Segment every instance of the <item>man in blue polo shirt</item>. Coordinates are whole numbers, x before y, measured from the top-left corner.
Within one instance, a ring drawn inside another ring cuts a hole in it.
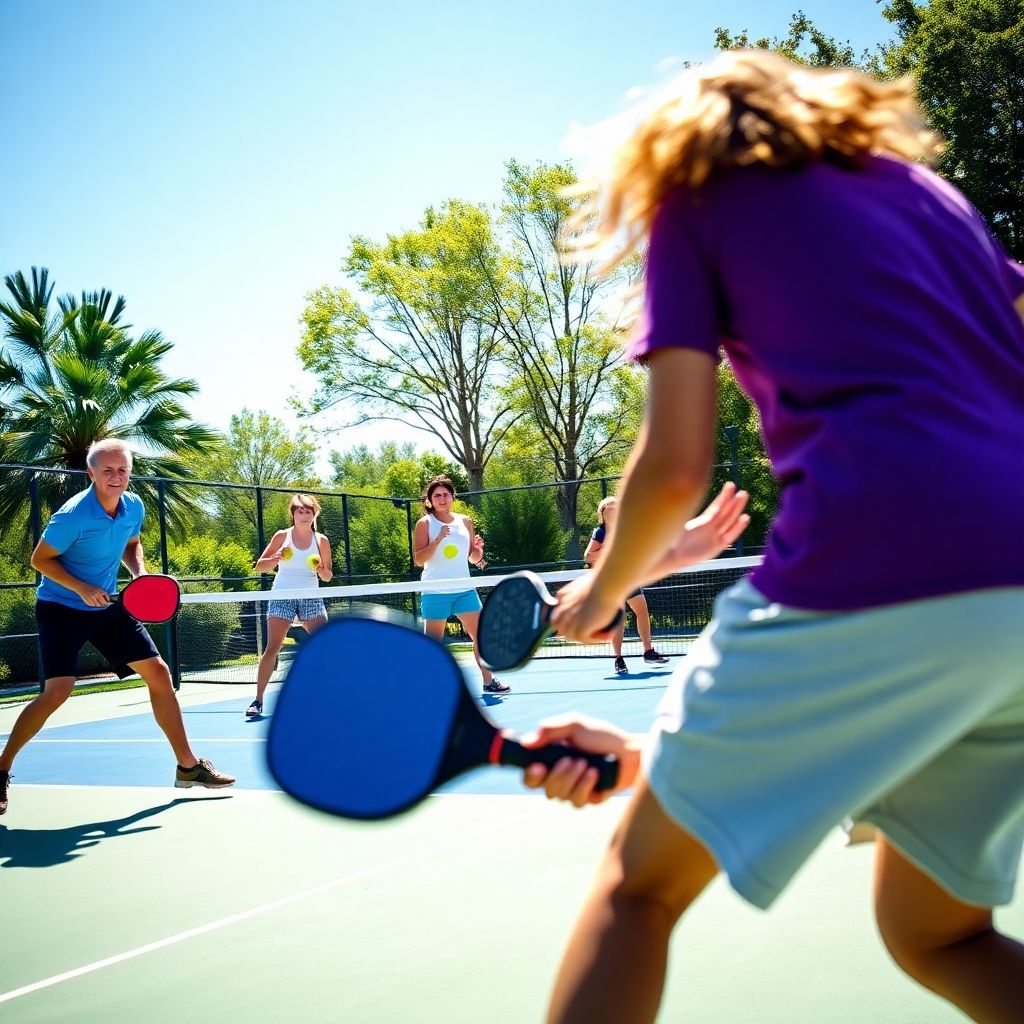
[[[79,651],[89,641],[123,677],[137,672],[147,684],[154,716],[167,738],[177,759],[175,787],[224,788],[236,780],[192,754],[169,671],[145,628],[110,597],[116,592],[118,566],[122,561],[134,577],[146,573],[140,536],[145,509],[140,497],[127,492],[132,466],[132,453],[123,441],[108,439],[93,443],[86,458],[91,487],[69,499],[53,516],[31,556],[31,564],[43,577],[37,589],[36,616],[44,679],[43,690],[21,711],[0,758],[0,815],[7,811],[10,774],[15,757],[73,691]]]

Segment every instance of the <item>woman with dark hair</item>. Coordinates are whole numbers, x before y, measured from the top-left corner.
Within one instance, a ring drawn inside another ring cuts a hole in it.
[[[455,498],[454,483],[446,476],[436,476],[427,483],[424,499],[425,514],[416,524],[414,532],[414,561],[423,568],[422,580],[426,586],[421,597],[421,611],[427,635],[441,640],[449,617],[456,616],[473,641],[475,655],[477,625],[482,604],[475,588],[465,586],[469,578],[469,564],[484,567],[484,542],[469,517],[452,511]],[[477,658],[483,678],[484,694],[504,695],[510,693],[510,687],[500,682]]]

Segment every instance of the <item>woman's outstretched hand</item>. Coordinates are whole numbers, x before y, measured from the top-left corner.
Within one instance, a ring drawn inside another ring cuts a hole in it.
[[[702,561],[715,558],[727,547],[735,542],[749,524],[751,517],[744,512],[749,496],[746,491],[738,490],[732,481],[725,483],[717,495],[701,514],[688,521],[684,526],[678,538],[651,570],[653,577],[665,576]]]

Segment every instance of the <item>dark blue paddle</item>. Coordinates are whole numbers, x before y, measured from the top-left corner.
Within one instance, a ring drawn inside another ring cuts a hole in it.
[[[479,618],[476,642],[477,653],[482,663],[493,671],[507,671],[519,668],[528,662],[547,636],[553,632],[550,622],[551,614],[557,603],[540,577],[528,569],[509,576],[499,582],[490,593],[485,601]],[[612,631],[623,618],[621,610],[607,627],[605,631]]]
[[[521,767],[538,762],[551,766],[565,756],[583,757],[599,769],[598,790],[615,786],[619,764],[612,757],[584,753],[561,743],[528,750],[486,718],[468,691],[460,668],[445,648],[417,630],[388,618],[336,618],[313,634],[298,650],[272,714],[267,746],[268,768],[283,790],[304,803],[346,818],[372,820],[391,817],[411,808],[444,783],[469,769],[493,763]]]

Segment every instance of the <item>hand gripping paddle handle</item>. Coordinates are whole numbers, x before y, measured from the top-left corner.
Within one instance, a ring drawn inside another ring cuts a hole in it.
[[[598,770],[598,778],[594,788],[599,791],[614,789],[617,782],[619,770],[618,760],[613,755],[588,753],[566,744],[555,743],[536,748],[527,748],[507,734],[499,730],[495,735],[489,757],[490,763],[524,768],[539,762],[550,768],[563,758],[583,759]]]
[[[544,605],[541,614],[542,621],[540,625],[546,627],[553,632],[556,632],[555,628],[551,625],[550,621],[554,606],[548,606]],[[604,627],[603,632],[611,632],[622,622],[624,615],[623,609],[619,609],[615,614],[610,622]]]
[[[552,630],[551,616],[557,602],[549,594],[543,580],[533,572],[526,570],[502,579],[487,597],[479,619],[476,640],[476,649],[482,664],[494,671],[514,670],[525,664]],[[622,617],[621,608],[605,630],[610,631],[615,629]]]

